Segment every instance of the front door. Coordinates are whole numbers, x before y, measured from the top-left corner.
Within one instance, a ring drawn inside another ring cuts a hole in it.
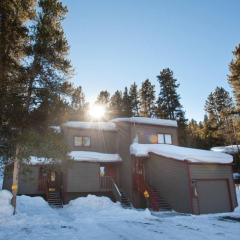
[[[49,192],[51,192],[58,191],[59,189],[59,180],[58,173],[56,171],[52,170],[49,172],[48,181],[48,186],[49,190],[48,188]]]

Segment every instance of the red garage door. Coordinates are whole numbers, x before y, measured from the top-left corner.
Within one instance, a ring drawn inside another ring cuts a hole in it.
[[[229,188],[227,180],[197,180],[196,183],[198,197],[198,201],[199,209],[200,213],[211,213],[230,212],[231,210],[231,205],[229,192]]]

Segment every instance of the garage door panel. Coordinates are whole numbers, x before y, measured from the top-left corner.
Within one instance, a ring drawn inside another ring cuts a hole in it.
[[[229,212],[231,211],[231,207],[229,195],[229,188],[227,180],[197,180],[196,183],[198,198],[199,209],[200,213],[212,213]]]

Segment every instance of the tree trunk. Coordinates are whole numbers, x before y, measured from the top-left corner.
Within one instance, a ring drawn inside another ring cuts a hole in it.
[[[13,196],[12,200],[12,204],[14,208],[13,216],[14,215],[16,214],[16,207],[17,203],[16,200],[18,189],[18,182],[19,172],[19,168],[20,166],[18,156],[19,152],[19,148],[17,145],[16,150],[14,162],[13,176],[12,191]]]

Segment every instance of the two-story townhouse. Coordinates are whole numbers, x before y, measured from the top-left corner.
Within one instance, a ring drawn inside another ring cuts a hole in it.
[[[46,172],[43,164],[35,160],[31,166],[32,170],[28,174],[33,180],[23,180],[24,176],[20,176],[19,189],[19,194],[42,195],[54,202],[53,195],[60,191],[60,196],[64,203],[79,196],[84,196],[88,194],[105,195],[129,205],[128,199],[134,207],[148,207],[154,210],[167,210],[172,209],[176,211],[197,214],[203,213],[232,211],[237,206],[236,195],[232,178],[232,157],[225,154],[208,151],[182,147],[178,146],[178,133],[177,122],[172,120],[156,119],[138,117],[120,118],[107,122],[67,122],[62,125],[61,129],[71,150],[69,154],[70,160],[66,161],[53,170]],[[4,177],[4,188],[11,189],[11,178]]]

